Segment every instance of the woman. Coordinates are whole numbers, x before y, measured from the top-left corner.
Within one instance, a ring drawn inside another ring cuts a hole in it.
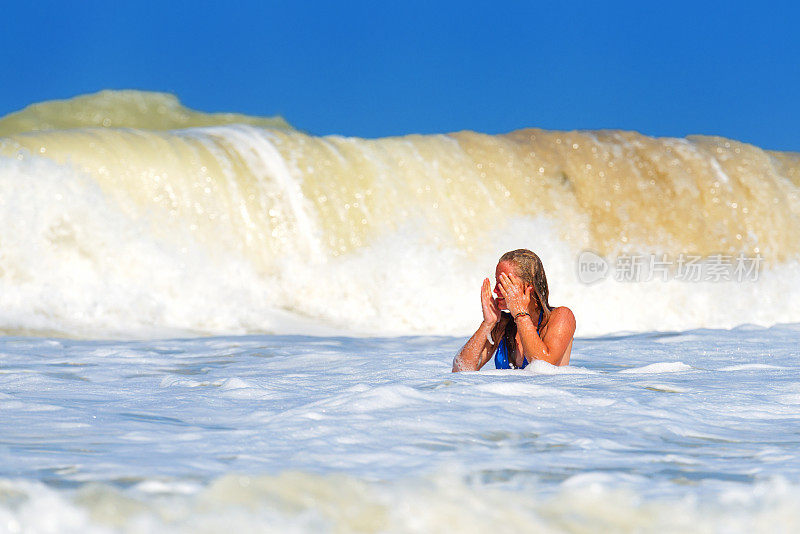
[[[489,278],[484,279],[481,292],[483,321],[478,329],[454,359],[453,372],[473,370],[478,370],[494,356],[497,368],[523,368],[535,359],[561,366],[568,365],[576,323],[572,311],[566,307],[551,308],[548,302],[549,291],[543,266],[538,256],[530,250],[520,249],[502,254],[496,269],[496,284],[494,289],[497,299],[492,298]],[[509,314],[500,311],[509,310]]]

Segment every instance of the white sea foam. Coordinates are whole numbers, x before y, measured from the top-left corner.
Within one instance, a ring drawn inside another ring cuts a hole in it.
[[[68,532],[217,531],[227,529],[278,531],[462,531],[509,530],[710,531],[793,530],[800,520],[796,507],[800,477],[794,421],[800,401],[795,325],[779,325],[768,329],[696,330],[674,335],[657,332],[575,339],[572,368],[534,365],[535,372],[498,370],[451,374],[449,365],[464,339],[447,337],[367,338],[280,336],[221,337],[129,342],[10,338],[1,339],[0,403],[5,417],[0,422],[0,526],[9,531]],[[669,350],[681,353],[681,362],[665,361],[663,336],[672,337]]]
[[[665,373],[676,373],[691,370],[691,367],[681,362],[658,362],[637,368],[625,369],[619,372],[625,374],[642,374]]]
[[[742,364],[738,365],[735,365],[723,367],[718,370],[721,371],[728,371],[732,372],[737,371],[748,371],[771,370],[780,370],[785,368],[779,366],[766,364]]]
[[[558,493],[509,508],[508,501],[525,501],[515,492],[463,481],[451,475],[402,480],[392,484],[378,484],[348,476],[320,476],[292,473],[276,476],[225,476],[200,489],[148,482],[129,492],[106,486],[87,487],[76,492],[56,492],[41,484],[12,480],[0,481],[5,492],[15,497],[0,504],[0,522],[6,532],[124,532],[220,532],[224,531],[299,532],[339,531],[344,532],[509,532],[584,532],[597,530],[627,532],[791,532],[800,527],[800,517],[796,505],[800,488],[779,478],[748,488],[729,487],[714,498],[677,497],[652,500],[645,499],[620,477],[606,474],[579,475],[568,479]]]

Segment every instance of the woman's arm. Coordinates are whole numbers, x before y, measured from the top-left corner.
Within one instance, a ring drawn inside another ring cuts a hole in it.
[[[492,335],[494,325],[489,324],[484,321],[455,357],[453,363],[453,372],[466,371],[477,371],[491,359],[498,343],[490,344],[487,337]]]
[[[464,371],[477,371],[492,357],[496,348],[497,341],[490,343],[489,338],[493,333],[494,328],[500,320],[500,309],[491,295],[490,282],[487,277],[483,282],[481,290],[481,301],[483,316],[483,321],[478,329],[454,358],[453,367],[453,372]]]
[[[517,329],[520,335],[524,355],[529,361],[538,360],[543,360],[553,365],[559,365],[566,350],[573,338],[576,326],[573,313],[567,307],[560,307],[553,311],[549,319],[549,325],[544,339],[540,338],[533,322],[529,315],[520,316],[516,321]]]

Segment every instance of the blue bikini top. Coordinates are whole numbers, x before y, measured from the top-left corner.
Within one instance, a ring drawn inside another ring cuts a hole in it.
[[[497,349],[495,353],[495,365],[496,369],[515,369],[510,362],[508,356],[508,348],[506,344],[505,334],[504,332],[498,343]],[[540,328],[543,315],[543,310],[540,311],[537,327],[537,335],[539,332],[539,328]],[[529,363],[526,358],[523,357],[523,364],[521,368],[525,368]]]

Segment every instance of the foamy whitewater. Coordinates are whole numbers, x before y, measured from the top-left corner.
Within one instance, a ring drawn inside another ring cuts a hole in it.
[[[35,105],[0,119],[0,332],[0,532],[454,532],[646,532],[796,532],[800,526],[800,378],[796,340],[799,332],[800,154],[772,152],[721,137],[656,138],[620,131],[551,132],[532,128],[495,136],[471,132],[376,139],[317,137],[294,129],[282,119],[192,112],[170,95],[129,91],[107,92]],[[541,255],[550,283],[550,304],[570,306],[579,325],[569,368],[537,363],[524,370],[450,374],[453,356],[480,322],[479,288],[502,252],[524,246]]]

